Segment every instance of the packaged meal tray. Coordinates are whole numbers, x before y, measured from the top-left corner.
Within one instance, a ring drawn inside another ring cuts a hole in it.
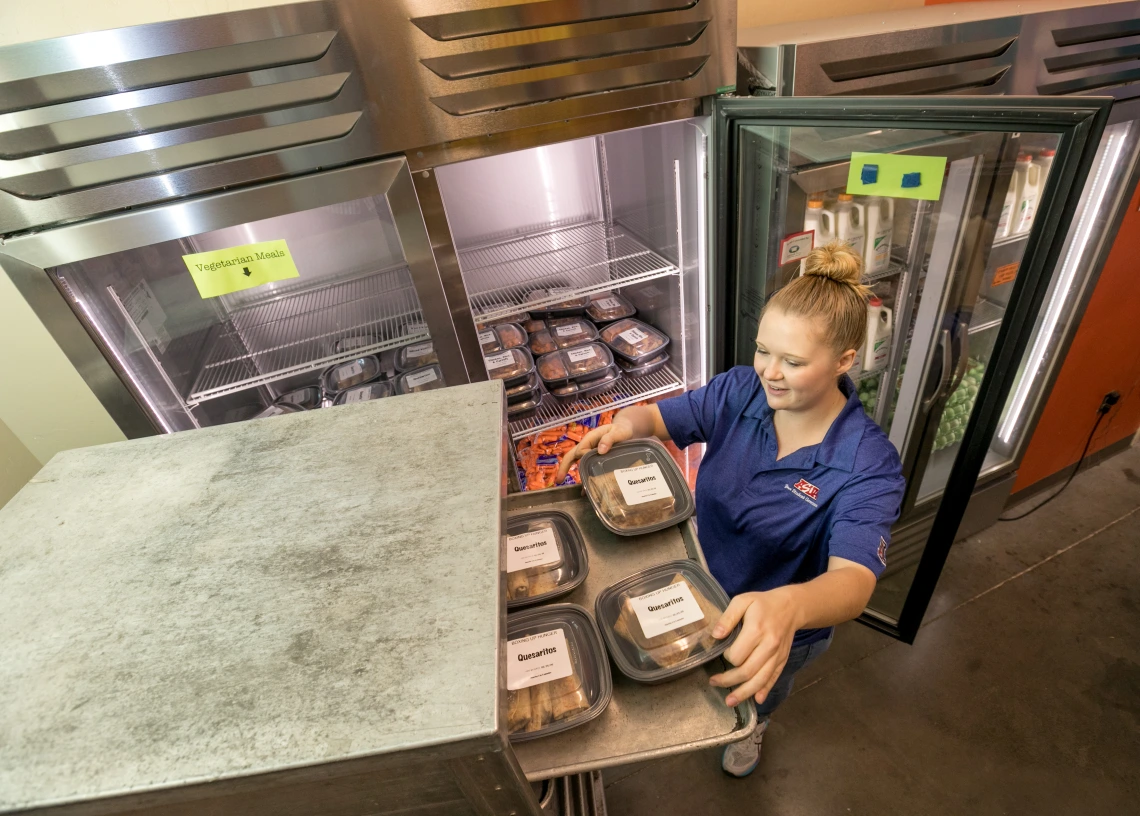
[[[350,388],[340,393],[334,401],[334,406],[385,398],[395,395],[396,391],[392,381],[386,380],[381,380]]]
[[[579,463],[585,491],[598,517],[607,528],[619,535],[637,535],[663,529],[687,519],[694,511],[693,496],[678,466],[663,445],[654,439],[640,439],[617,443],[603,456],[592,450],[583,455]]]
[[[552,318],[548,322],[550,336],[557,348],[563,349],[581,345],[596,340],[598,336],[598,331],[591,321],[584,318]]]
[[[610,292],[602,294],[597,294],[592,297],[586,309],[586,315],[598,323],[607,323],[617,320],[634,316],[637,311],[633,304],[620,295]]]
[[[560,402],[564,403],[593,396],[612,387],[623,378],[622,372],[615,365],[606,370],[601,376],[584,381],[571,381],[565,384],[552,387],[549,392]]]
[[[616,357],[615,362],[622,372],[628,376],[640,376],[653,373],[664,367],[668,362],[670,358],[668,352],[664,351],[659,354],[648,358],[638,363],[632,363],[625,359],[620,357]]]
[[[375,336],[369,333],[362,333],[339,338],[334,344],[334,351],[338,354],[356,351],[373,345],[378,344]]]
[[[608,325],[601,332],[600,337],[617,355],[635,363],[657,354],[669,344],[670,338],[655,328],[639,320],[626,318]]]
[[[282,415],[302,412],[306,409],[296,405],[285,403],[275,403],[256,414],[253,418],[256,419]]]
[[[588,572],[588,558],[581,534],[575,522],[567,515],[559,511],[540,511],[511,517],[507,520],[506,537],[507,608],[526,606],[559,597],[572,591],[583,582]]]
[[[442,388],[446,387],[440,366],[433,364],[401,373],[396,380],[396,386],[398,393],[403,395]]]
[[[490,378],[502,380],[506,388],[524,383],[535,369],[534,361],[529,352],[523,348],[513,348],[484,356],[484,363]]]
[[[601,343],[593,342],[578,347],[552,352],[539,358],[537,367],[539,375],[548,387],[560,385],[576,379],[589,379],[603,374],[613,363],[613,356],[607,347]]]
[[[590,298],[586,295],[575,295],[573,289],[561,287],[552,287],[533,290],[527,294],[526,304],[531,314],[548,317],[571,316],[583,315]],[[556,301],[543,306],[532,305],[552,299]]]
[[[529,335],[529,340],[528,347],[534,356],[538,356],[556,351],[558,348],[553,339],[549,330],[545,327]]]
[[[524,311],[518,311],[510,314],[488,320],[483,315],[477,314],[474,317],[477,329],[482,329],[503,323],[513,323],[521,325],[525,323],[530,322],[531,318],[528,312]]]
[[[509,613],[507,620],[507,727],[512,742],[520,742],[561,732],[597,718],[611,701],[613,688],[608,659],[598,627],[585,609],[572,604],[555,604]]]
[[[712,630],[729,603],[728,596],[715,580],[695,561],[682,559],[641,570],[602,590],[595,599],[595,614],[610,654],[619,670],[632,680],[652,684],[672,679],[721,655],[737,636],[739,627],[723,639],[713,639]]]
[[[380,376],[383,370],[379,357],[375,355],[370,355],[334,366],[327,370],[322,377],[325,390],[333,393],[337,393],[354,386],[369,382]]]
[[[395,351],[394,363],[397,373],[433,364],[439,364],[439,359],[432,341],[428,340],[401,347]]]
[[[543,393],[543,388],[541,380],[538,376],[537,372],[532,372],[525,382],[505,389],[505,392],[508,404],[512,404],[528,400],[537,393]]]
[[[545,389],[540,385],[538,389],[530,393],[527,398],[512,403],[508,402],[507,411],[508,421],[513,421],[529,419],[535,416],[543,401],[547,396]]]
[[[321,389],[316,386],[305,386],[282,394],[275,402],[279,405],[289,405],[303,409],[314,409],[319,407],[321,402]]]
[[[530,335],[543,330],[546,328],[546,324],[544,320],[541,320],[532,318],[520,323],[524,330]]]
[[[528,339],[527,333],[519,325],[512,323],[500,323],[478,331],[478,338],[484,354],[508,349],[526,346]]]

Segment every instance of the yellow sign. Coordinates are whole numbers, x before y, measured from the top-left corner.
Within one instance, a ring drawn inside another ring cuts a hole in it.
[[[203,300],[259,286],[270,282],[299,277],[299,273],[284,239],[186,255],[183,259]]]

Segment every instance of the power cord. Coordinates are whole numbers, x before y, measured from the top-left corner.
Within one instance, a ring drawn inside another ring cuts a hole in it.
[[[1080,469],[1086,457],[1092,441],[1101,422],[1111,409],[1120,400],[1120,393],[1113,391],[1105,395],[1099,408],[1097,418],[1087,438],[1080,456],[1072,472],[1059,490],[1029,510],[1019,515],[1011,517],[998,516],[997,521],[1006,522],[1020,520],[1037,511],[1056,498],[1070,485]]]

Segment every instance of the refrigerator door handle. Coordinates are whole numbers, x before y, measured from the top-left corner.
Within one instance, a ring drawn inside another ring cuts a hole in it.
[[[942,329],[940,333],[940,344],[942,360],[939,385],[932,395],[923,401],[923,412],[929,412],[935,403],[943,396],[954,373],[954,365],[950,329]]]
[[[969,350],[969,322],[961,322],[959,330],[959,334],[955,375],[949,389],[948,394],[953,394],[959,387],[965,378],[968,370]]]

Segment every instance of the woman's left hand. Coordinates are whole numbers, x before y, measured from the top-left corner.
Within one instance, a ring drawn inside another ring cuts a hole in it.
[[[719,638],[727,636],[739,622],[743,622],[741,634],[723,655],[735,668],[710,678],[710,685],[728,688],[735,687],[726,700],[726,705],[733,706],[753,696],[758,704],[763,701],[779,677],[787,661],[795,633],[800,626],[800,609],[791,586],[769,591],[744,593],[735,597],[714,627],[713,636]]]

